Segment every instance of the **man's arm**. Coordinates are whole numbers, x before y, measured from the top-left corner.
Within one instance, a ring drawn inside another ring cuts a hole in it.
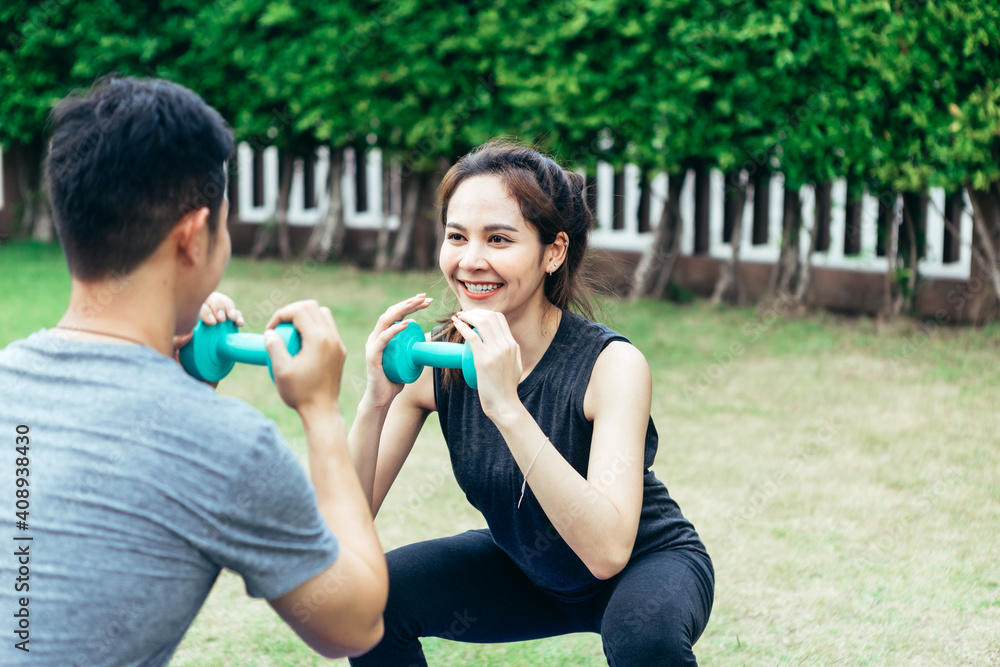
[[[329,411],[302,415],[308,447],[311,477],[317,492],[320,510],[341,543],[340,553],[330,568],[279,598],[269,601],[277,612],[310,646],[327,658],[362,654],[377,644],[383,633],[382,617],[388,590],[387,572],[383,552],[372,522],[372,515],[355,473],[346,445],[347,436],[343,419],[334,405]]]
[[[310,472],[321,513],[340,543],[340,554],[329,568],[286,594],[269,601],[278,614],[315,650],[326,657],[342,657],[362,654],[379,642],[383,633],[382,615],[388,595],[388,575],[383,551],[374,527],[371,510],[355,471],[348,449],[346,429],[338,404],[340,381],[345,352],[329,310],[311,302],[299,302],[279,310],[269,324],[269,330],[280,321],[292,321],[302,338],[302,351],[292,358],[276,335],[268,331],[265,338],[279,392],[287,404],[297,410],[302,420],[307,442]]]

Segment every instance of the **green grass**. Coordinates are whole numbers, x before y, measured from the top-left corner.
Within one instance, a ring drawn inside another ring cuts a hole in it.
[[[604,320],[632,339],[650,361],[654,380],[653,414],[661,437],[655,470],[699,530],[714,560],[718,580],[713,617],[696,650],[702,665],[1000,665],[1000,328],[949,328],[926,332],[907,319],[881,329],[868,319],[849,320],[821,314],[772,318],[749,309],[713,309],[702,303],[685,306],[649,301],[631,304],[607,300]],[[371,275],[352,267],[232,261],[220,289],[235,297],[248,318],[247,330],[260,331],[274,307],[299,298],[314,298],[331,307],[349,352],[342,403],[349,420],[364,386],[363,344],[379,313],[389,304],[420,290],[439,298],[422,324],[446,313],[444,286],[434,274]],[[224,573],[176,655],[172,665],[320,665],[263,602],[248,599],[237,576]],[[437,422],[430,419],[376,521],[386,549],[485,525],[455,485]],[[0,345],[54,323],[67,303],[68,279],[58,248],[21,244],[0,247]],[[598,636],[575,635],[534,642],[481,646],[434,640],[424,642],[433,665],[604,665]],[[296,416],[282,405],[261,368],[237,368],[219,390],[245,399],[276,421],[300,456],[304,439]]]

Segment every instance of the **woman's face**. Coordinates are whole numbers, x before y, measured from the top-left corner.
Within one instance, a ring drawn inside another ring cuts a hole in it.
[[[454,192],[448,204],[445,238],[440,254],[440,267],[452,290],[457,295],[463,310],[481,308],[504,313],[509,319],[529,307],[544,304],[544,280],[546,272],[554,263],[552,247],[541,245],[536,228],[523,218],[516,200],[509,196],[498,176],[475,176],[464,180]]]

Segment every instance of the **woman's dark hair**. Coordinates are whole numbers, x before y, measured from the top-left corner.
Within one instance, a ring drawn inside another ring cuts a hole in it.
[[[183,216],[202,207],[209,207],[209,232],[214,243],[227,182],[225,164],[233,152],[233,135],[220,115],[189,89],[162,79],[104,78],[86,94],[67,97],[52,112],[53,134],[44,172],[56,230],[63,247],[71,275],[82,280],[94,280],[113,275],[127,275],[149,257]]]
[[[449,202],[461,183],[474,176],[495,176],[500,178],[508,193],[518,204],[523,217],[537,229],[539,241],[544,245],[553,244],[559,232],[565,232],[569,239],[566,258],[556,271],[546,277],[544,287],[546,299],[558,308],[575,311],[593,320],[592,288],[585,270],[589,235],[595,221],[585,196],[586,180],[584,176],[564,169],[550,158],[533,149],[506,139],[494,139],[461,158],[444,176],[439,192],[442,226],[447,224]],[[442,326],[437,338],[450,341],[461,341],[461,336],[454,328],[449,317],[441,320]],[[446,371],[446,382],[458,377],[457,372]]]

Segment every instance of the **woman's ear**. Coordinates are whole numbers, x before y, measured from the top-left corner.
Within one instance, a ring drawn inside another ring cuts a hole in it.
[[[547,253],[548,257],[546,264],[546,272],[550,274],[554,273],[565,261],[568,253],[569,241],[568,235],[564,232],[559,232],[552,244],[549,245]]]

